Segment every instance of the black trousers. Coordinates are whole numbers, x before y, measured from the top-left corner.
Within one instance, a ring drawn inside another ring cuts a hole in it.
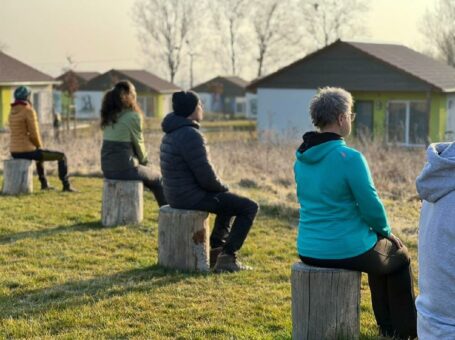
[[[142,181],[145,187],[152,191],[158,204],[160,207],[167,204],[164,194],[163,190],[161,177],[152,171],[152,169],[145,166],[139,165],[136,167],[121,171],[104,171],[104,176],[106,179],[119,180],[129,180]]]
[[[12,157],[16,159],[22,159],[35,160],[37,172],[42,188],[46,188],[48,184],[44,167],[44,162],[53,161],[58,161],[58,175],[64,187],[69,187],[67,158],[64,153],[61,152],[43,149],[38,149],[31,152],[11,153]]]
[[[190,208],[194,210],[204,211],[216,214],[214,226],[210,239],[210,244],[211,248],[223,247],[223,252],[230,254],[235,254],[242,246],[247,236],[255,218],[259,208],[257,203],[245,197],[229,192],[221,193],[210,193],[201,201]]]
[[[339,268],[364,272],[368,274],[368,280],[371,292],[372,304],[376,320],[381,332],[383,336],[393,336],[405,339],[409,338],[414,339],[417,335],[417,315],[415,305],[415,299],[412,273],[410,263],[410,258],[406,247],[398,249],[394,243],[387,239],[382,237],[378,237],[378,241],[374,247],[368,251],[358,256],[350,258],[333,260],[317,259],[300,256],[301,260],[306,264],[320,267]]]

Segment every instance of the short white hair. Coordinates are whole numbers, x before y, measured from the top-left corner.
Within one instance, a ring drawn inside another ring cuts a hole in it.
[[[320,89],[316,95],[313,98],[310,105],[310,113],[313,124],[318,128],[322,128],[335,122],[340,115],[348,113],[351,109],[353,105],[353,99],[351,94],[347,91],[341,88],[331,87],[325,87]]]

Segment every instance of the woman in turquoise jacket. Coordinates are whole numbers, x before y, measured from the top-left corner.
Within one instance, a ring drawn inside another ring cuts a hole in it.
[[[152,171],[152,169],[146,166],[148,161],[142,130],[142,112],[138,105],[136,91],[134,85],[128,81],[120,81],[104,95],[101,111],[101,125],[103,132],[103,143],[101,151],[101,165],[104,177],[108,179],[119,180],[131,180],[142,181],[145,187],[152,191],[156,199],[159,206],[165,205],[166,203],[160,176]]]
[[[377,194],[366,160],[360,152],[347,146],[343,138],[349,135],[355,115],[351,110],[353,103],[352,96],[341,88],[324,88],[312,100],[310,110],[312,121],[319,131],[306,133],[303,137],[303,142],[297,151],[294,168],[298,199],[300,203],[300,216],[297,241],[297,247],[300,258],[305,264],[322,267],[340,268],[368,273],[373,309],[381,335],[407,339],[416,337],[416,315],[410,259],[406,248],[398,238],[391,233],[384,207]]]

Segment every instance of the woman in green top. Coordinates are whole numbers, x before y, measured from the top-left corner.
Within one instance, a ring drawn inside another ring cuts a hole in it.
[[[368,273],[373,309],[381,335],[407,339],[416,337],[416,314],[410,258],[406,248],[399,239],[392,234],[383,205],[376,192],[366,160],[360,152],[347,146],[343,138],[349,136],[354,115],[351,110],[353,103],[351,94],[341,88],[323,88],[311,101],[310,111],[312,122],[320,131],[308,132],[303,136],[303,143],[297,151],[294,167],[298,199],[300,203],[300,217],[297,241],[298,252],[302,261],[309,265],[332,268],[340,268]]]
[[[163,192],[161,181],[161,177],[153,172],[151,168],[146,167],[148,160],[142,130],[142,112],[138,105],[135,87],[130,81],[119,81],[114,87],[106,93],[103,99],[101,111],[101,126],[103,130],[103,143],[101,151],[101,164],[104,177],[108,179],[121,180],[138,180],[143,182],[145,186],[152,191],[157,201],[159,206],[165,205],[166,201]]]

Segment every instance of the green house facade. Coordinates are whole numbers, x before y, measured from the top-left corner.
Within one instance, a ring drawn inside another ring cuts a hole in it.
[[[417,146],[424,145],[431,141],[450,140],[455,137],[455,69],[401,45],[347,42],[338,41],[270,75],[251,83],[247,89],[257,92],[258,112],[258,132],[278,134],[282,137],[292,138],[314,128],[308,113],[310,101],[319,88],[327,86],[341,87],[349,91],[354,97],[357,116],[354,127],[354,133],[358,135],[367,135],[390,144],[409,146]]]

